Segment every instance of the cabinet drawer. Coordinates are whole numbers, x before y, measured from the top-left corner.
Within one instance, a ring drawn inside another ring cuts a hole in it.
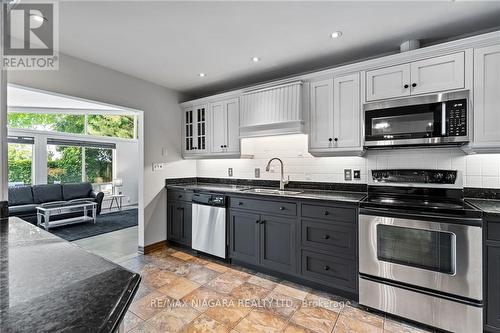
[[[491,218],[487,218],[487,239],[490,240],[496,241],[500,241],[500,218],[493,218],[489,217]]]
[[[301,220],[302,232],[302,246],[329,251],[336,254],[343,254],[355,257],[357,246],[356,228],[354,224],[321,222],[306,220]]]
[[[356,291],[357,287],[357,265],[355,259],[348,259],[321,254],[304,250],[302,252],[302,275],[307,278],[313,281],[336,288],[348,290],[352,291]]]
[[[356,208],[344,208],[338,207],[326,206],[307,204],[302,204],[302,216],[308,218],[329,220],[333,221],[337,221],[352,222],[354,225],[356,221]]]
[[[297,216],[297,205],[294,203],[285,202],[269,201],[253,199],[241,198],[230,198],[230,208],[237,209],[242,209],[255,210],[263,213],[280,214],[278,215]]]
[[[170,202],[170,200],[183,201],[187,201],[191,202],[192,198],[193,192],[189,191],[176,190],[168,189],[167,192],[167,198]]]

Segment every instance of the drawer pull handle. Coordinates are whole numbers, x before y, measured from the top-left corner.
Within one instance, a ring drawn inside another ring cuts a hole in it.
[[[182,195],[178,195],[178,198],[182,198]]]
[[[326,234],[326,236],[325,234],[323,238],[326,240],[330,238],[330,236]]]
[[[330,271],[330,267],[327,265],[325,265],[324,268],[324,270],[328,271],[329,269]]]
[[[280,207],[279,209],[281,210],[285,210],[285,207],[281,206]]]
[[[329,211],[325,211],[324,214],[326,216],[330,214]]]

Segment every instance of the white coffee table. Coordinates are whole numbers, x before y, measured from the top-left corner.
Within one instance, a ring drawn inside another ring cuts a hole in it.
[[[93,221],[94,225],[96,222],[96,213],[97,203],[89,201],[79,201],[81,202],[69,203],[64,202],[62,203],[54,203],[36,207],[37,211],[37,224],[39,227],[43,227],[47,230],[52,227],[84,222]],[[75,213],[76,212],[83,212],[82,216],[51,221],[51,218],[59,215],[71,213]],[[88,215],[92,211],[92,216]]]

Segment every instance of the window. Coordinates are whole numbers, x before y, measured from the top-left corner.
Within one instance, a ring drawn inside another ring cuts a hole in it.
[[[77,134],[85,134],[95,136],[114,137],[118,138],[131,139],[135,139],[135,116],[131,115],[115,115],[93,114],[74,114],[52,113],[32,113],[16,112],[10,111],[8,114],[8,127],[14,129],[27,129]]]
[[[63,183],[87,181],[96,184],[111,182],[113,179],[113,151],[117,146],[113,143],[95,142],[70,140],[47,138],[47,179],[48,183]]]
[[[58,114],[54,113],[49,114],[39,113],[8,112],[8,127],[20,129],[29,129],[45,131],[50,131],[80,134],[84,134],[85,122],[85,115]]]
[[[17,138],[8,137],[8,185],[10,186],[25,185],[32,184],[32,178],[33,170],[32,166],[33,156],[33,138]]]
[[[85,159],[85,163],[86,181],[97,184],[104,183],[112,182],[113,178],[112,171],[112,166],[113,150],[108,148],[89,148],[87,147],[82,149],[84,149]]]
[[[87,118],[87,134],[95,136],[102,136],[123,138],[130,139],[134,139],[134,128],[135,124],[134,120],[134,116],[114,115],[105,115],[89,114]]]
[[[74,183],[82,181],[82,147],[61,145],[51,145],[47,145],[47,181],[49,184],[58,183]]]

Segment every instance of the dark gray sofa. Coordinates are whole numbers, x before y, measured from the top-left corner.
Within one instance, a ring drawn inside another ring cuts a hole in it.
[[[93,191],[91,183],[83,183],[51,184],[24,186],[9,187],[8,192],[9,216],[15,216],[35,224],[37,220],[36,211],[36,207],[42,205],[57,202],[65,202],[92,201],[97,203],[97,215],[101,213],[102,202],[104,195],[102,192],[97,192]],[[59,218],[65,218],[78,216],[78,212],[74,214],[68,214],[59,216]]]

